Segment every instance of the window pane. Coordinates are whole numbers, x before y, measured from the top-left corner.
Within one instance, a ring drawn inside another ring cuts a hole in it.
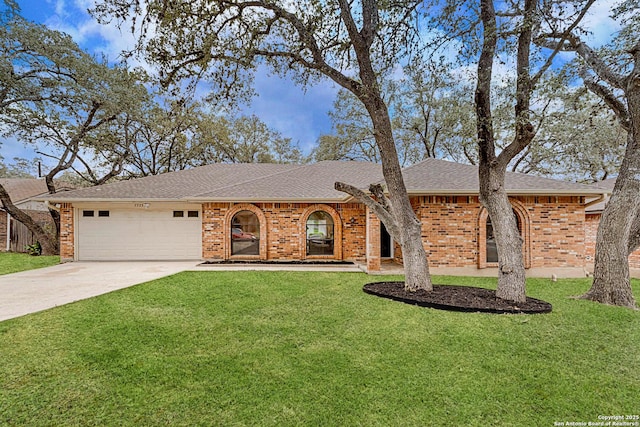
[[[491,218],[487,216],[486,229],[486,262],[491,263],[498,263],[498,256],[497,245],[495,239]],[[522,235],[522,230],[520,218],[513,209],[513,214],[516,220],[518,230]]]
[[[231,233],[231,238],[232,246],[231,255],[259,255],[259,251],[260,225],[257,217],[252,211],[240,211],[232,218]]]
[[[486,262],[491,263],[498,263],[498,258],[497,247],[495,239],[492,224],[489,216],[486,223]]]
[[[199,217],[199,211],[188,211],[188,217],[191,218],[195,218]]]
[[[184,217],[184,211],[173,211],[173,217],[175,218],[179,218]]]
[[[83,217],[94,217],[94,211],[92,210],[83,210]]]
[[[332,217],[327,213],[323,211],[317,211],[312,214],[309,217],[306,224],[307,252],[308,255],[334,255],[334,225]]]
[[[110,212],[109,211],[101,210],[102,211],[98,211],[98,216],[101,217],[108,217],[110,216]]]

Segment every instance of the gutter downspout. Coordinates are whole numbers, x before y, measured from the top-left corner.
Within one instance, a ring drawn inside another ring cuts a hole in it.
[[[608,193],[602,193],[604,194],[600,194],[598,198],[595,199],[584,204],[585,209],[591,206],[601,202],[605,200],[605,198],[610,194]]]

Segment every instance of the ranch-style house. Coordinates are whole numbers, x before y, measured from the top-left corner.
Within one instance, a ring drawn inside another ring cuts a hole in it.
[[[362,204],[347,194],[334,190],[334,182],[342,181],[367,190],[370,184],[383,181],[380,165],[366,162],[324,161],[320,163],[300,165],[266,164],[216,164],[45,196],[47,201],[61,212],[61,260],[66,261],[100,260],[300,261],[304,260],[351,261],[361,264],[366,271],[377,272],[388,262],[402,263],[399,246],[393,242],[378,218]],[[432,270],[437,273],[490,275],[498,264],[490,217],[478,201],[478,167],[433,159],[428,159],[402,170],[414,210],[422,223],[422,237]],[[523,240],[524,261],[530,275],[562,275],[583,276],[588,265],[586,211],[611,191],[595,185],[585,185],[515,173],[507,173],[506,185]]]

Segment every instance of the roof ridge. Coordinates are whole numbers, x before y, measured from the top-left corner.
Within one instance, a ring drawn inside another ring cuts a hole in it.
[[[238,181],[233,184],[220,187],[216,187],[216,190],[220,190],[230,188],[241,185],[247,184],[252,182],[261,180],[275,176],[292,171],[300,169],[304,167],[310,166],[310,164],[305,164],[299,165],[289,164],[267,163],[244,163],[246,165],[256,165],[260,164],[267,165],[271,165],[292,166],[292,168],[254,178],[248,179],[244,181]],[[200,193],[190,195],[186,198],[196,198],[208,194],[213,190],[209,189],[208,190]],[[242,164],[242,163],[232,163],[235,165]]]

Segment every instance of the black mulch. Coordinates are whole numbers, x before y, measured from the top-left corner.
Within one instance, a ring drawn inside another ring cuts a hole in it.
[[[468,312],[478,312],[502,314],[506,313],[519,314],[529,314],[550,313],[553,305],[544,301],[527,297],[526,302],[521,303],[497,298],[494,290],[474,287],[450,285],[434,285],[432,292],[419,291],[413,292],[405,291],[403,282],[378,282],[365,285],[363,289],[366,293],[410,304],[444,310]]]

